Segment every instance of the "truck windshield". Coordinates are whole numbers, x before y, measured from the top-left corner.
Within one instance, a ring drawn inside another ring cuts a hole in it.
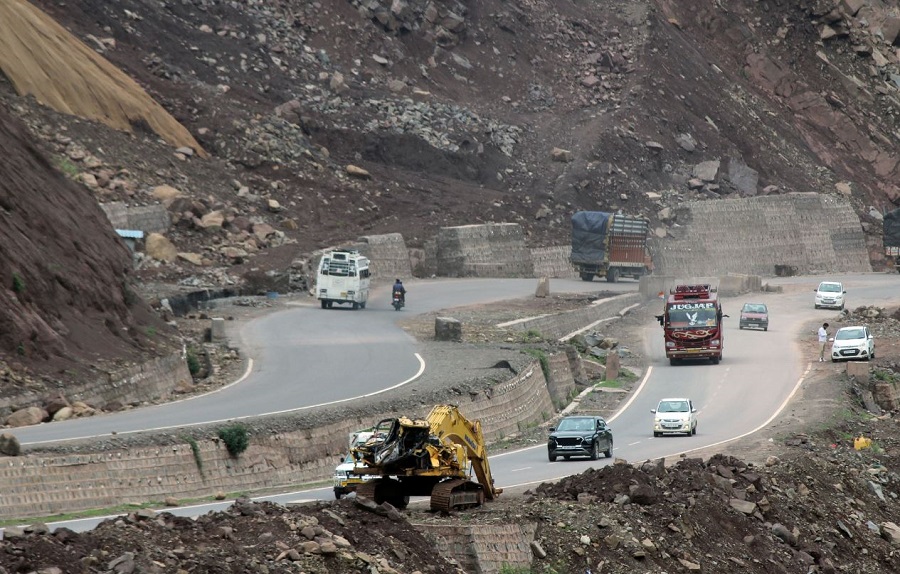
[[[674,328],[691,328],[701,326],[717,326],[717,314],[714,308],[708,309],[678,310],[670,310],[668,314],[669,318],[669,327]]]

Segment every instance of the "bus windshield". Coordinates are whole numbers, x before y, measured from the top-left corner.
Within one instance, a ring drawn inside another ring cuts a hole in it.
[[[674,328],[691,328],[703,326],[715,326],[718,324],[717,319],[717,313],[714,307],[709,308],[689,309],[670,309],[668,313],[669,327]]]

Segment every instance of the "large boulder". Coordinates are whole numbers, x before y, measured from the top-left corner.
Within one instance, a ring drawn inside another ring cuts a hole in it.
[[[436,317],[435,322],[435,339],[441,341],[449,341],[460,342],[462,339],[462,324],[458,319],[447,317]]]
[[[7,456],[19,456],[21,453],[21,447],[19,441],[14,435],[7,433],[2,433],[0,436],[0,454]]]
[[[40,407],[32,406],[15,411],[7,418],[6,423],[8,426],[15,427],[28,426],[41,423],[49,418],[47,411]]]
[[[148,256],[155,260],[167,262],[175,262],[178,256],[178,251],[171,241],[161,234],[157,233],[151,233],[146,237],[145,250]]]

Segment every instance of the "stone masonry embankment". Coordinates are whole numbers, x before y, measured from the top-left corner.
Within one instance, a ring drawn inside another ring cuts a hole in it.
[[[99,375],[95,378],[81,383],[68,385],[65,390],[66,399],[72,402],[79,401],[103,407],[112,403],[127,404],[136,404],[154,401],[170,396],[178,385],[189,385],[192,379],[184,355],[179,351],[166,356]],[[29,406],[42,406],[48,398],[45,393],[38,394],[32,391],[25,391],[16,395],[0,398],[0,418],[8,416],[12,410]]]
[[[638,293],[630,293],[600,300],[585,308],[567,311],[557,314],[534,318],[508,325],[509,328],[525,332],[536,331],[545,339],[560,339],[573,332],[606,318],[615,317],[618,311],[638,304],[644,300],[643,296]]]
[[[324,425],[299,414],[292,422],[300,429],[272,434],[254,434],[249,448],[238,457],[230,457],[222,441],[208,438],[215,435],[214,429],[206,429],[193,439],[198,448],[195,454],[188,438],[193,432],[176,433],[175,442],[150,447],[126,448],[94,453],[30,455],[8,459],[16,464],[0,466],[0,519],[23,518],[107,507],[138,501],[159,501],[167,497],[182,499],[207,497],[217,492],[258,491],[263,489],[298,485],[328,479],[342,455],[346,454],[347,438],[350,433],[397,414],[388,410],[391,404],[380,404],[373,412],[334,420]],[[449,388],[440,399],[457,404],[466,417],[482,421],[486,441],[495,440],[520,430],[520,425],[535,425],[547,420],[554,411],[550,390],[539,361],[532,360],[514,377],[483,390],[460,395]],[[429,410],[422,406],[422,412],[404,414],[423,418]]]
[[[766,276],[778,275],[778,268],[797,274],[828,272],[871,272],[867,246],[859,218],[846,198],[814,193],[793,193],[782,195],[710,201],[687,202],[675,210],[675,225],[669,228],[667,238],[651,238],[650,247],[657,274],[679,277],[743,274]],[[408,277],[414,272],[420,276],[461,277],[546,277],[571,278],[577,276],[569,261],[570,245],[534,248],[526,248],[524,229],[515,223],[493,223],[441,228],[433,239],[427,241],[423,249],[408,250],[400,233],[365,237],[353,244],[372,259],[373,273],[377,276]]]
[[[657,273],[681,276],[719,275],[730,272],[771,276],[776,275],[775,265],[783,266],[798,274],[812,274],[824,272],[867,272],[872,270],[860,221],[847,199],[815,193],[795,193],[784,195],[710,201],[686,202],[675,211],[677,227],[671,229],[674,236],[652,242],[651,248]]]
[[[392,401],[387,399],[362,411],[335,408],[325,414],[280,415],[279,432],[253,432],[254,421],[247,421],[252,437],[249,449],[237,457],[231,457],[216,433],[221,426],[166,432],[153,446],[119,447],[107,440],[95,453],[89,447],[34,453],[10,459],[14,464],[0,465],[0,519],[31,517],[107,507],[129,502],[160,501],[165,498],[190,499],[208,497],[217,492],[251,492],[265,489],[290,487],[328,479],[345,450],[348,433],[396,415]],[[515,367],[513,376],[474,387],[452,384],[421,397],[421,412],[402,413],[412,416],[424,416],[433,404],[444,402],[456,404],[467,417],[482,421],[485,438],[490,442],[548,420],[583,378],[580,356],[567,350],[549,356],[547,361],[548,379],[539,360],[527,360]],[[618,306],[605,307],[615,317],[632,300],[623,298]],[[547,331],[562,331],[543,318]],[[570,325],[571,315],[560,314],[563,324]]]

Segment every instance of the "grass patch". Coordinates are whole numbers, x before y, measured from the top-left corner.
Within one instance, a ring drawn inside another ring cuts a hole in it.
[[[538,359],[540,363],[543,374],[544,374],[545,380],[549,381],[550,379],[549,358],[546,353],[542,350],[538,349],[525,349],[526,353]]]
[[[898,376],[892,372],[887,370],[881,369],[875,369],[872,374],[874,379],[881,382],[896,383],[898,382]]]
[[[56,168],[69,178],[74,178],[78,175],[80,171],[77,165],[67,157],[63,156],[56,156],[54,163]]]
[[[521,341],[524,343],[534,343],[543,341],[544,339],[541,333],[536,330],[530,329],[521,334]]]
[[[203,463],[200,450],[199,445],[196,440],[192,437],[188,436],[184,436],[183,438],[189,445],[192,451],[193,456],[196,465],[202,478],[203,476]]]
[[[512,566],[507,563],[504,563],[499,570],[499,574],[531,574],[532,572],[531,568],[526,566]]]
[[[594,385],[594,388],[622,388],[623,384],[620,380],[616,379],[611,381],[602,381]]]

